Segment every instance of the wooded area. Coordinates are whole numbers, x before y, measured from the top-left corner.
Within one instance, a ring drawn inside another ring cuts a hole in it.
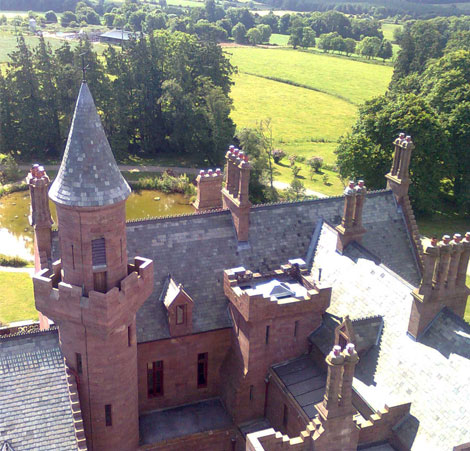
[[[139,152],[151,156],[160,152],[175,153],[197,152],[201,161],[207,160],[211,164],[219,163],[234,133],[235,127],[229,116],[232,101],[228,97],[232,68],[217,44],[197,41],[196,37],[177,32],[171,33],[160,31],[148,37],[128,43],[124,51],[110,46],[99,59],[87,40],[83,40],[72,50],[67,42],[54,52],[42,39],[38,48],[31,50],[26,46],[23,38],[18,38],[18,48],[12,55],[5,75],[0,77],[0,153],[20,152],[21,158],[40,157],[57,158],[63,149],[70,123],[82,73],[80,55],[84,52],[87,66],[87,78],[113,149],[119,155]]]
[[[406,27],[398,37],[402,47],[398,57],[392,82],[386,94],[367,102],[360,110],[360,116],[351,134],[343,138],[337,150],[339,170],[345,176],[353,175],[367,179],[370,188],[383,188],[383,174],[389,170],[392,156],[392,141],[401,130],[411,135],[416,146],[411,165],[412,183],[410,189],[417,211],[426,212],[439,210],[445,204],[454,206],[463,216],[470,214],[470,42],[467,37],[470,26],[470,17],[444,19],[440,18],[429,21],[418,21]]]

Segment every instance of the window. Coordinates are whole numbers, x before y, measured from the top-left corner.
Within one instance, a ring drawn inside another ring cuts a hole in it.
[[[297,337],[298,328],[299,324],[299,321],[295,321],[294,330],[294,337]]]
[[[148,363],[147,368],[148,393],[149,398],[163,395],[163,361],[157,361]]]
[[[287,428],[288,420],[288,409],[287,405],[284,404],[283,413],[283,419],[282,424],[284,428]]]
[[[268,344],[269,342],[269,336],[270,330],[270,326],[266,326],[265,342],[265,344]]]
[[[112,426],[112,405],[108,404],[110,405],[105,405],[105,418],[106,426]]]
[[[186,306],[182,305],[177,305],[176,308],[176,323],[177,325],[184,324],[185,322]]]
[[[197,372],[197,382],[198,388],[202,388],[207,386],[207,378],[208,358],[208,354],[206,353],[200,353],[199,355],[198,353]]]
[[[75,270],[75,264],[74,249],[74,245],[71,245],[72,262],[73,269]]]
[[[131,326],[128,326],[127,330],[128,332],[128,346],[130,347],[132,344],[132,331]]]
[[[99,238],[92,240],[92,263],[93,267],[100,266],[106,266],[106,259],[105,238]]]
[[[252,385],[250,385],[249,397],[250,401],[253,400],[253,396],[254,386]]]
[[[78,374],[82,374],[82,357],[80,353],[76,353],[76,370]]]

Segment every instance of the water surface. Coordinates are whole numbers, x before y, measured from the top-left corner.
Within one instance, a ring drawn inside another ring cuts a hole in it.
[[[0,197],[0,254],[16,255],[31,261],[33,254],[33,230],[29,223],[28,217],[30,210],[30,204],[29,191],[23,191]],[[135,219],[192,213],[194,209],[189,203],[188,199],[180,194],[167,194],[152,190],[132,191],[126,205],[126,219]],[[57,223],[55,205],[50,201],[51,213],[55,224]]]

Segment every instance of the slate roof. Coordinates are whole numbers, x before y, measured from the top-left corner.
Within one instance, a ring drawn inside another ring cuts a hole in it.
[[[54,202],[65,205],[77,207],[92,207],[110,205],[126,199],[131,191],[129,186],[121,174],[115,160],[100,120],[91,94],[87,84],[82,83],[78,97],[65,151],[58,173],[49,191],[49,196]]]
[[[410,416],[395,430],[402,440],[415,450],[439,451],[450,450],[455,446],[470,441],[470,386],[469,382],[470,366],[470,325],[445,309],[437,316],[418,343],[406,334],[412,302],[412,286],[384,265],[375,263],[368,252],[360,256],[360,249],[350,245],[343,256],[335,252],[336,234],[332,228],[325,224],[322,229],[316,251],[312,272],[322,268],[322,284],[333,287],[331,304],[327,312],[337,317],[350,316],[352,321],[370,316],[381,316],[384,322],[379,342],[363,355],[357,367],[353,386],[365,400],[375,409],[411,402]],[[387,243],[393,249],[394,243]]]
[[[0,445],[7,441],[15,451],[26,451],[77,450],[74,425],[66,378],[64,360],[59,347],[57,331],[32,333],[4,338],[0,338]]]
[[[274,204],[252,207],[250,219],[250,236],[248,244],[238,244],[230,212],[226,210],[207,213],[129,222],[127,226],[127,243],[129,256],[139,255],[154,259],[155,281],[155,290],[137,314],[137,334],[139,342],[146,342],[170,337],[166,312],[161,297],[162,290],[168,274],[184,286],[185,290],[194,301],[193,314],[193,332],[200,332],[232,326],[227,311],[228,303],[223,291],[223,269],[242,266],[248,269],[262,272],[276,268],[293,258],[306,258],[309,249],[314,250],[315,244],[312,240],[316,226],[325,220],[336,224],[340,222],[344,201],[343,196],[299,202]],[[362,218],[367,232],[362,243],[381,260],[416,284],[420,279],[406,230],[403,216],[397,207],[391,190],[368,193]],[[393,238],[394,246],[389,245]]]
[[[305,413],[312,420],[318,413],[315,407],[324,397],[326,382],[326,373],[316,365],[307,354],[296,359],[273,366],[272,368]]]

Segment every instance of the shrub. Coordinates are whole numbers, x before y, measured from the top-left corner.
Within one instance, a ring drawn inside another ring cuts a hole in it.
[[[180,193],[189,197],[195,195],[196,191],[194,186],[190,181],[187,175],[174,176],[166,172],[160,176],[152,177],[146,177],[139,179],[135,182],[132,183],[133,188],[138,189],[153,189],[161,191],[168,194],[171,193]]]
[[[8,154],[6,155],[0,154],[0,183],[6,183],[16,181],[20,177],[20,173],[18,165],[12,155]]]
[[[286,155],[285,152],[281,149],[274,149],[272,155],[275,163],[278,164],[282,158],[283,159]]]
[[[309,159],[307,163],[316,173],[319,173],[321,168],[323,164],[323,158],[322,158],[318,156],[314,156],[310,158]]]
[[[299,166],[295,166],[295,165],[291,167],[292,173],[294,178],[297,178],[300,172],[301,168]]]
[[[293,154],[294,155],[290,155],[288,159],[289,159],[290,165],[291,167],[295,165],[295,163],[297,160],[297,156]]]
[[[28,265],[29,263],[28,261],[22,258],[15,256],[10,256],[2,254],[0,254],[0,266],[15,267],[24,267]]]
[[[57,16],[54,11],[50,10],[45,13],[45,18],[47,22],[57,23]]]
[[[324,174],[323,178],[323,182],[325,185],[329,185],[329,178],[328,174]]]

